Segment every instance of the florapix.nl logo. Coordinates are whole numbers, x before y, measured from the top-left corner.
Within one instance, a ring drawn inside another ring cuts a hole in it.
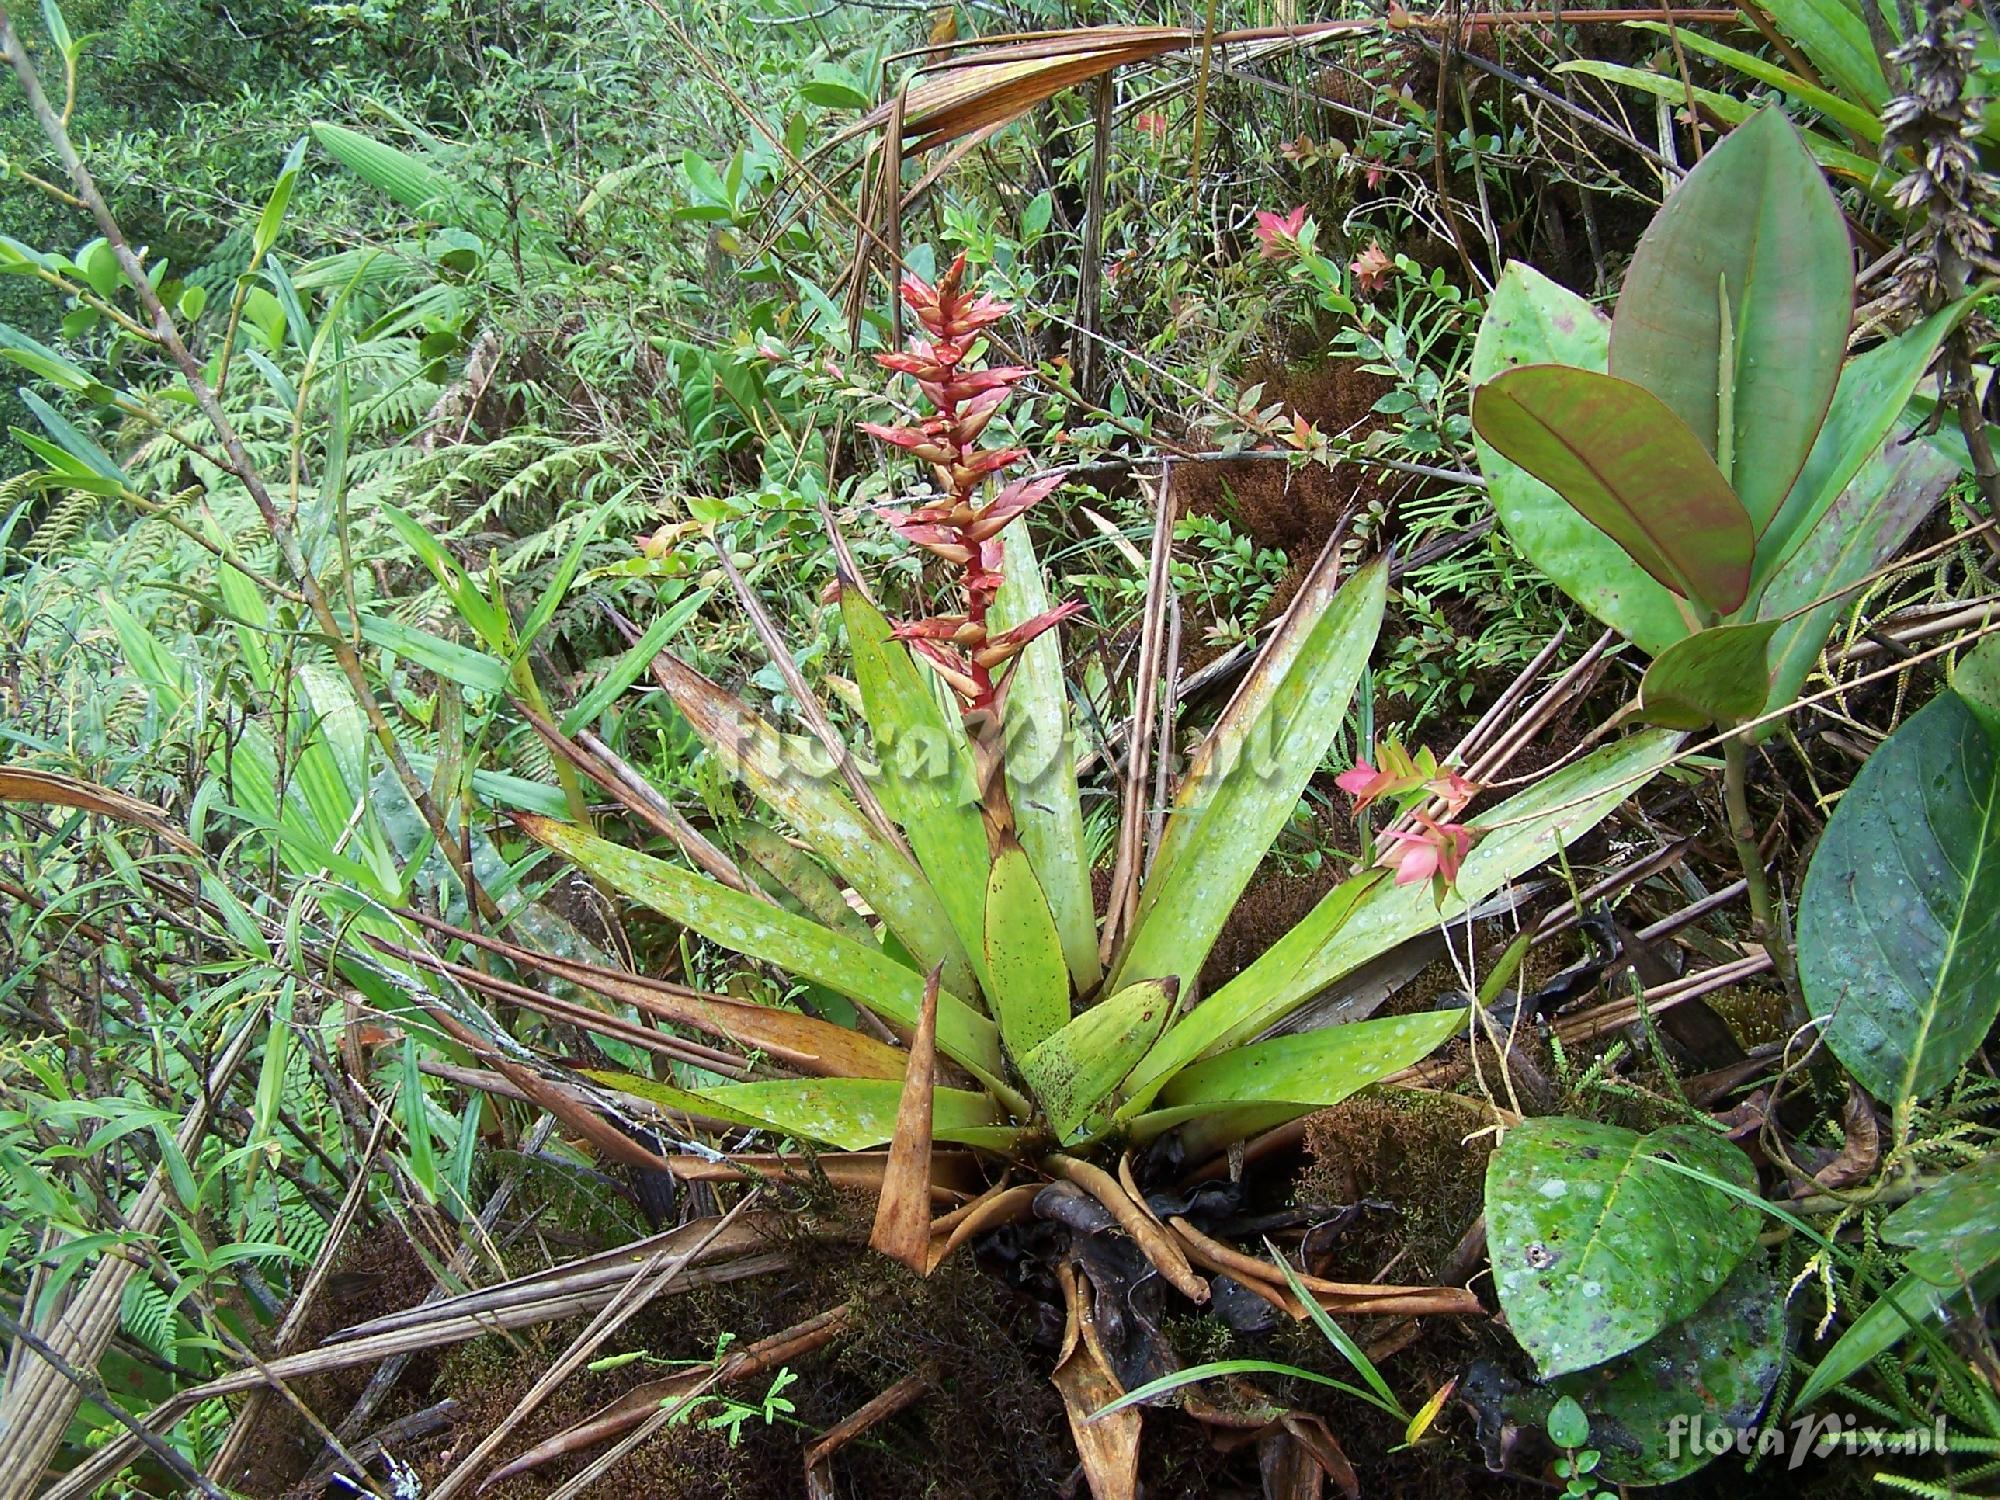
[[[1670,1419],[1665,1435],[1669,1459],[1703,1455],[1715,1459],[1731,1453],[1741,1456],[1784,1457],[1787,1469],[1799,1469],[1808,1458],[1821,1459],[1836,1455],[1901,1456],[1935,1455],[1944,1451],[1946,1443],[1946,1419],[1939,1415],[1932,1426],[1899,1430],[1865,1426],[1852,1414],[1804,1415],[1785,1425],[1738,1427],[1703,1416],[1681,1414]]]

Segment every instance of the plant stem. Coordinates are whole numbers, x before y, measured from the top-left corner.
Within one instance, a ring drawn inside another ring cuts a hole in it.
[[[1773,905],[1766,870],[1747,802],[1748,742],[1741,733],[1724,742],[1724,791],[1729,830],[1745,880],[1756,935],[1771,958],[1773,968],[1789,992],[1792,988],[1792,955],[1780,914]]]
[[[80,199],[97,223],[140,303],[151,318],[159,341],[176,365],[227,456],[225,467],[242,482],[304,599],[314,623],[350,685],[389,766],[437,840],[439,848],[460,879],[473,909],[491,908],[423,781],[419,780],[371,686],[359,656],[341,628],[297,538],[208,383],[203,365],[191,352],[75,148],[63,118],[51,106],[6,8],[0,5],[0,53],[15,73],[38,125],[65,168]]]

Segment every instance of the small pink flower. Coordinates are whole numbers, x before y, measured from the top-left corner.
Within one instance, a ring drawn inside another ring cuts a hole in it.
[[[1380,771],[1364,760],[1336,777],[1336,786],[1356,798],[1355,812],[1360,812],[1378,797],[1393,789],[1400,778],[1390,772]]]
[[[1418,813],[1414,830],[1390,829],[1382,836],[1388,844],[1376,861],[1377,866],[1395,870],[1395,884],[1401,886],[1436,879],[1446,887],[1453,886],[1472,843],[1471,831],[1458,823],[1438,823]]]
[[[1283,216],[1261,209],[1256,214],[1255,233],[1260,243],[1260,255],[1265,259],[1282,260],[1293,257],[1297,250],[1296,242],[1303,231],[1307,210],[1301,204]]]
[[[1480,784],[1471,782],[1454,769],[1447,768],[1426,784],[1428,789],[1445,804],[1448,815],[1456,815],[1482,788]]]
[[[1378,243],[1371,243],[1367,250],[1349,264],[1353,274],[1355,291],[1364,294],[1373,294],[1385,288],[1395,263]]]
[[[1135,117],[1135,123],[1138,128],[1153,137],[1156,141],[1164,139],[1169,129],[1169,122],[1165,115],[1152,112],[1142,112]]]

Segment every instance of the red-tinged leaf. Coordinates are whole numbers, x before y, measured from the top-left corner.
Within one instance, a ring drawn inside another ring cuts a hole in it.
[[[869,1242],[872,1248],[905,1264],[920,1275],[927,1274],[930,1243],[930,1169],[933,1141],[933,1096],[936,1054],[936,1020],[940,975],[934,968],[927,978],[919,1020],[912,1039],[902,1095],[877,1212]]]
[[[988,648],[1001,647],[1011,652],[1020,648],[1047,630],[1079,614],[1085,608],[1082,599],[1071,599],[1022,623],[989,638]]]
[[[1647,573],[1671,590],[1722,615],[1740,608],[1747,596],[1754,545],[1751,519],[1687,424],[1649,391],[1624,379],[1558,364],[1519,367],[1481,386],[1474,394],[1473,422],[1481,437],[1501,454],[1545,483],[1628,553]]]
[[[941,462],[947,454],[931,435],[912,427],[887,425],[869,422],[857,423],[861,430],[895,446],[915,453],[931,462]]]
[[[1817,164],[1784,114],[1773,105],[1750,118],[1710,151],[1667,199],[1635,251],[1612,324],[1608,370],[1649,390],[1678,415],[1710,455],[1718,453],[1720,367],[1727,353],[1733,390],[1732,464],[1728,477],[1759,536],[1770,526],[1813,446],[1839,379],[1853,310],[1853,257],[1844,217]],[[1727,332],[1721,311],[1725,292],[1729,309]]]
[[[980,512],[977,520],[967,533],[972,540],[983,540],[995,536],[1012,520],[1057,489],[1067,477],[1067,470],[1018,480],[1003,488]]]
[[[947,615],[895,623],[891,631],[891,638],[907,642],[921,640],[954,641],[969,623],[963,615]]]

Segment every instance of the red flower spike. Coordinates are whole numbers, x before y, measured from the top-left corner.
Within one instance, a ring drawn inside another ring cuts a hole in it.
[[[866,431],[929,465],[943,495],[908,512],[881,512],[898,535],[958,567],[966,612],[895,625],[892,633],[933,666],[971,712],[993,707],[999,689],[992,672],[1035,636],[1077,612],[1079,604],[1065,604],[990,640],[985,619],[1002,583],[1000,529],[1063,482],[1061,474],[1039,476],[1004,487],[991,503],[980,506],[977,493],[984,481],[1028,456],[1024,448],[982,449],[980,437],[1014,388],[1032,372],[1022,367],[966,368],[979,334],[1011,313],[1009,305],[964,286],[966,266],[960,255],[934,286],[913,275],[903,278],[900,294],[924,331],[900,351],[875,356],[883,368],[912,377],[935,414],[916,422],[860,425]]]
[[[1068,474],[1066,470],[1053,474],[1017,481],[1007,487],[980,511],[978,518],[967,530],[968,539],[983,542],[996,536],[1010,522],[1059,487]]]
[[[1270,211],[1260,210],[1256,213],[1254,232],[1260,243],[1259,253],[1263,258],[1277,260],[1293,259],[1297,252],[1297,240],[1303,230],[1307,210],[1303,204],[1282,216]]]
[[[985,627],[973,624],[966,616],[952,616],[948,615],[897,623],[892,626],[892,638],[908,642],[917,641],[947,642],[965,646],[977,646],[985,641]]]
[[[1072,599],[1033,617],[999,634],[989,638],[986,649],[1001,648],[1008,655],[1012,655],[1044,632],[1080,613],[1084,606],[1081,599]]]

